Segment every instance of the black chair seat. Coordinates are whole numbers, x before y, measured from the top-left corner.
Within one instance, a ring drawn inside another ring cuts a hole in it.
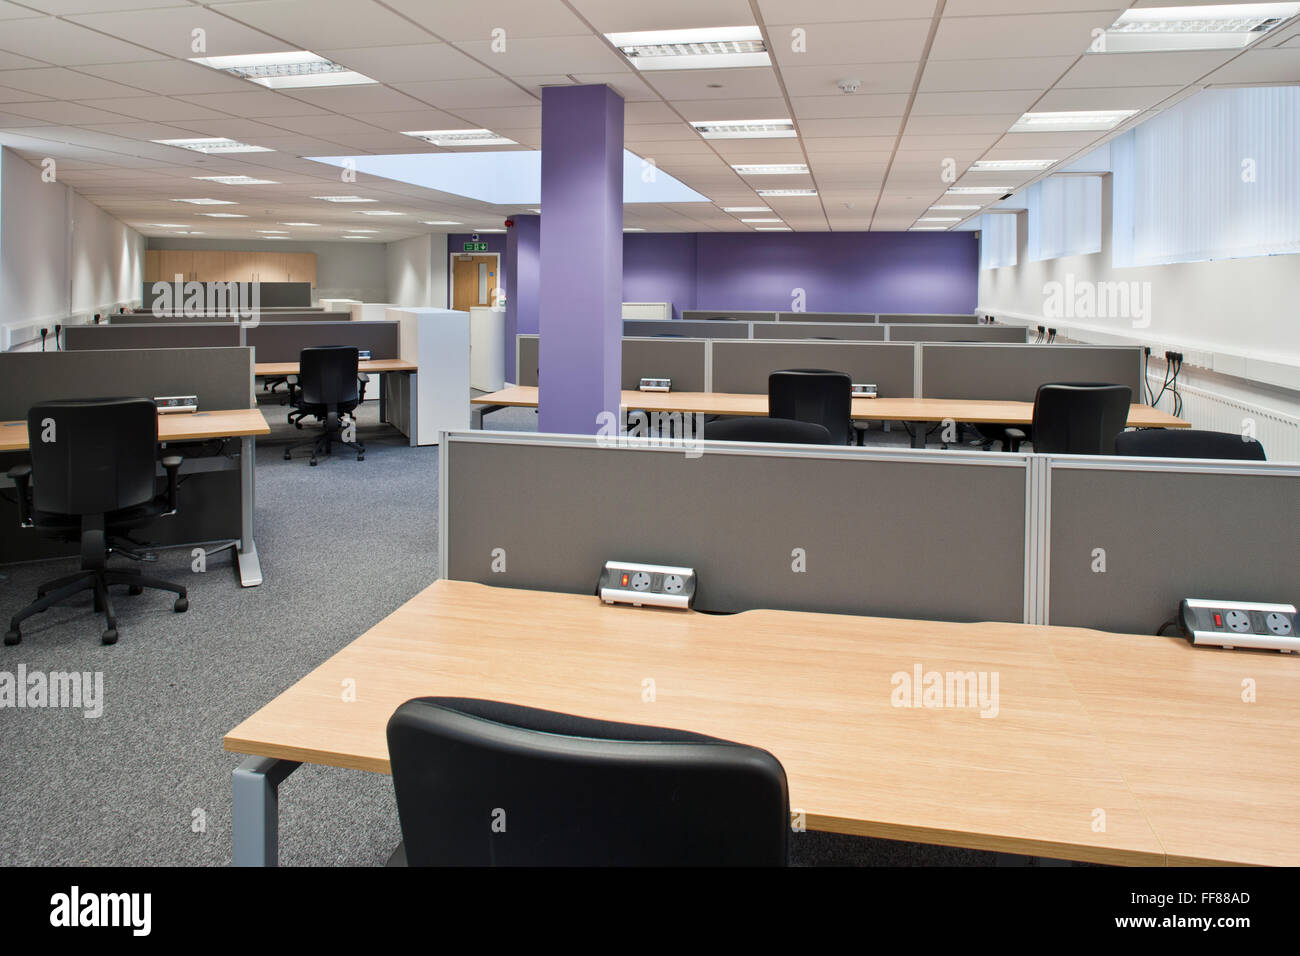
[[[1190,429],[1144,429],[1119,434],[1115,441],[1115,454],[1127,456],[1266,461],[1263,445],[1258,440],[1248,439],[1239,434]]]

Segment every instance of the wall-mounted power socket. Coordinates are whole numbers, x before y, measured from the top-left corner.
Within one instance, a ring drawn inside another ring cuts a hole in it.
[[[639,385],[638,390],[644,392],[669,392],[671,389],[671,378],[658,378],[644,377],[639,380]]]
[[[184,395],[182,396],[160,396],[153,399],[157,408],[158,414],[197,413],[198,407],[197,395]]]
[[[877,385],[872,383],[851,383],[851,398],[869,398],[873,399],[877,397]]]
[[[693,569],[632,562],[607,561],[602,572],[598,592],[603,602],[629,604],[636,606],[647,605],[680,609],[689,609],[695,595],[697,578]]]
[[[1300,650],[1300,625],[1297,621],[1297,609],[1294,605],[1193,599],[1186,599],[1180,603],[1179,623],[1184,634],[1193,644],[1219,646],[1229,649],[1240,647],[1278,650],[1284,653]]]

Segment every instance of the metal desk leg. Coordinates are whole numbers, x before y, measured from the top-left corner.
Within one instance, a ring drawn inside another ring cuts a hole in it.
[[[255,437],[246,435],[241,441],[241,536],[237,553],[238,568],[241,584],[246,588],[260,585],[263,579],[253,533],[255,474]]]
[[[381,423],[387,423],[386,404],[386,391],[388,383],[386,373],[382,373],[378,376],[379,396],[378,394],[379,405],[378,418]]]
[[[927,427],[928,422],[911,422],[910,425],[912,430],[911,441],[911,448],[926,448]]]
[[[474,429],[482,430],[484,416],[507,407],[502,405],[471,405],[471,428]]]
[[[232,773],[232,862],[234,866],[274,867],[278,865],[278,785],[298,767],[300,763],[252,755],[243,760]]]

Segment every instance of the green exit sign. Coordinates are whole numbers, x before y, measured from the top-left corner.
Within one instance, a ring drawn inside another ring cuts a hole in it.
[[[463,243],[463,252],[488,252],[488,243],[481,241],[479,242],[467,242]]]

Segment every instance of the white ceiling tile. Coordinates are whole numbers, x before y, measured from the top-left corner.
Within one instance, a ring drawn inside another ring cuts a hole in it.
[[[788,118],[789,111],[784,99],[780,97],[756,98],[744,98],[723,100],[674,100],[673,105],[687,121],[697,122]]]
[[[589,74],[579,73],[574,75],[580,84],[607,85],[616,93],[628,101],[653,101],[659,99],[659,94],[645,83],[638,72],[629,69],[619,73],[603,74]]]
[[[862,20],[880,20],[931,17],[937,5],[936,0],[910,0],[906,3],[895,0],[816,0],[815,4],[804,0],[758,0],[761,13],[766,23],[835,22]]]
[[[996,149],[1026,149],[1034,151],[1050,150],[1054,154],[1066,155],[1089,145],[1105,134],[1093,131],[1068,133],[1062,132],[1029,132],[1009,133],[997,140]]]
[[[888,93],[910,93],[915,79],[918,63],[901,63],[861,64],[850,66],[831,65],[782,67],[781,74],[790,97],[842,96],[837,84],[840,79],[852,79],[860,81],[859,93],[853,95]]]
[[[91,100],[86,103],[98,108],[115,112],[138,119],[158,122],[191,121],[223,117],[225,114],[181,100],[160,96],[139,95],[130,97]]]
[[[901,124],[901,116],[882,117],[800,120],[799,125],[800,133],[806,138],[871,137],[896,134]]]
[[[369,123],[384,130],[401,132],[408,131],[460,128],[458,119],[447,113],[431,109],[421,109],[408,111],[367,113],[365,120]]]
[[[77,103],[62,101],[47,100],[33,103],[11,103],[6,105],[6,110],[17,115],[38,119],[53,123],[73,125],[85,125],[97,123],[126,122],[131,118]]]
[[[4,31],[0,35],[0,49],[63,66],[73,66],[102,63],[138,61],[161,56],[143,47],[101,34],[72,22],[48,17],[5,21]]]
[[[436,108],[450,111],[470,107],[527,106],[537,104],[537,99],[508,80],[501,78],[490,78],[467,83],[456,81],[440,81],[401,83],[394,84],[396,88]]]
[[[1078,56],[1068,56],[1008,58],[968,60],[929,60],[919,88],[920,92],[948,92],[982,90],[1015,90],[1048,88],[1076,62]]]
[[[247,118],[305,115],[315,112],[327,112],[308,103],[268,90],[257,92],[186,95],[180,98],[197,105]]]
[[[48,61],[40,60],[0,50],[0,70],[7,70],[31,68],[37,68],[49,65]]]
[[[714,70],[668,70],[643,73],[643,79],[668,100],[692,100],[746,98],[769,98],[781,95],[774,71],[769,68],[734,68]]]
[[[915,61],[922,55],[931,24],[931,19],[890,20],[863,22],[841,22],[814,24],[797,18],[795,22],[769,26],[773,54],[779,66],[822,65]],[[795,28],[803,31],[796,44]]]
[[[1009,14],[1030,14],[1084,12],[1095,12],[1100,20],[1105,20],[1108,27],[1127,8],[1142,3],[1127,3],[1112,6],[1103,0],[947,0],[944,10],[944,17],[987,16]],[[1177,0],[1179,6],[1194,3],[1219,3],[1223,0],[1188,0],[1187,4]],[[1159,0],[1154,5],[1169,6],[1174,4],[1174,0]]]
[[[1238,51],[1177,51],[1173,52],[1088,54],[1058,84],[1059,88],[1090,88],[1163,85],[1186,85],[1213,71]]]
[[[573,6],[602,33],[749,25],[755,20],[746,0],[660,0],[645,4],[629,3],[624,0],[573,0]]]
[[[397,90],[378,84],[345,86],[286,91],[285,96],[302,103],[337,112],[353,113],[363,117],[369,111],[390,112],[419,109],[422,104],[410,96]]]
[[[503,30],[506,44],[513,38],[579,35],[587,31],[583,21],[559,0],[507,0],[491,3],[432,3],[427,0],[387,0],[387,5],[422,26],[441,39],[450,42],[491,39],[495,29]]]
[[[143,12],[131,10],[72,17],[73,22],[177,58],[275,52],[294,49],[293,44],[253,29],[203,7],[183,6]],[[196,39],[195,30],[203,31]]]
[[[962,114],[1023,113],[1041,96],[1041,90],[1002,90],[997,91],[926,93],[918,93],[913,103],[911,116],[923,116]]]
[[[948,133],[1003,133],[1018,120],[1021,113],[1000,114],[938,115],[931,116],[911,114],[906,129],[907,134],[930,135],[942,135]]]
[[[114,83],[99,77],[60,67],[6,71],[0,75],[0,85],[44,96],[66,99],[89,99],[107,97],[139,95],[141,91],[132,87]]]
[[[548,73],[566,74],[579,72],[596,73],[616,71],[624,65],[625,59],[610,48],[605,41],[589,34],[582,36],[536,38],[519,37],[507,40],[498,53],[500,45],[488,38],[469,41],[458,41],[456,45],[462,52],[486,64],[496,71],[509,76],[527,76]]]
[[[1280,48],[1251,50],[1211,74],[1203,81],[1207,84],[1235,84],[1240,83],[1263,84],[1294,84],[1300,81],[1300,45],[1288,45]]]
[[[420,32],[406,18],[371,0],[253,0],[253,2],[221,3],[211,5],[214,11],[265,33],[286,38],[306,49],[399,45],[412,42]],[[236,52],[260,52],[264,51],[241,50]]]
[[[251,85],[246,81],[222,72],[180,60],[153,60],[142,62],[95,65],[78,68],[81,72],[135,88],[144,93],[164,92],[168,95],[178,95],[223,92],[248,92]]]
[[[943,17],[930,52],[930,60],[965,60],[1010,57],[1036,57],[1083,54],[1093,41],[1092,30],[1107,28],[1114,19],[1094,12],[1006,16]]]
[[[412,82],[478,78],[493,76],[492,70],[449,44],[441,43],[422,43],[392,46],[315,50],[318,54],[359,72],[382,83]]]
[[[1095,89],[1086,88],[1049,90],[1034,106],[1035,111],[1107,110],[1115,109],[1133,109],[1140,110],[1155,106],[1164,100],[1180,92],[1180,86],[1145,87],[1118,87]]]
[[[869,117],[901,117],[907,105],[908,95],[903,93],[881,94],[858,93],[849,95],[841,94],[836,91],[836,95],[810,96],[792,96],[791,100],[796,117],[802,122],[806,120]]]

